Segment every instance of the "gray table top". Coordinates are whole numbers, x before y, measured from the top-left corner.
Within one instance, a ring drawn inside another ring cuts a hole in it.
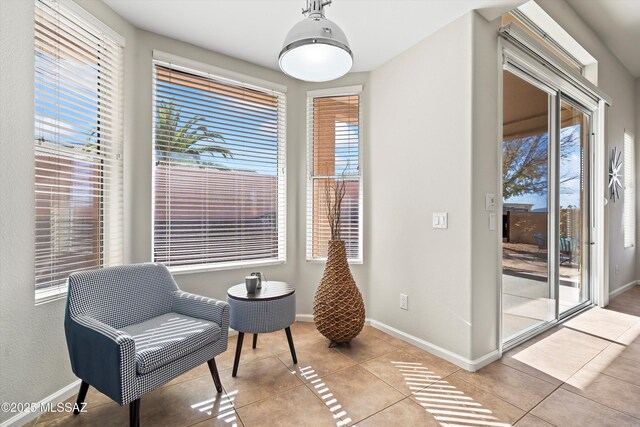
[[[227,292],[228,297],[236,300],[257,301],[268,301],[283,298],[292,294],[295,293],[295,287],[289,283],[277,281],[263,281],[261,289],[257,289],[254,294],[248,294],[244,283],[239,284],[229,288]]]

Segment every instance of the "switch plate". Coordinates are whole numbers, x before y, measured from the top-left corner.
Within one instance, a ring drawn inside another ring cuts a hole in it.
[[[496,208],[496,198],[495,194],[487,193],[485,199],[485,210],[490,211],[495,210]]]
[[[404,294],[400,294],[400,308],[406,310],[408,310],[408,295]]]
[[[496,228],[496,213],[492,212],[490,212],[489,215],[489,230],[494,231]]]
[[[433,228],[436,229],[447,229],[448,227],[448,213],[444,212],[436,213],[435,211],[433,214]]]

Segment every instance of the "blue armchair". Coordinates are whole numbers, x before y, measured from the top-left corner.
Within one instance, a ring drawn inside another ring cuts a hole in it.
[[[140,396],[207,361],[218,394],[223,391],[214,358],[226,350],[228,340],[229,308],[228,303],[180,291],[165,265],[150,263],[120,266],[74,273],[68,279],[68,296],[64,322],[66,338],[73,372],[82,380],[78,398],[78,405],[83,404],[89,384],[121,405],[130,404],[130,426],[139,426]]]

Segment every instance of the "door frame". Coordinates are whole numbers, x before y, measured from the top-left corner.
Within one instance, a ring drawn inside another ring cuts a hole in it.
[[[503,211],[502,190],[502,178],[503,74],[504,70],[515,72],[517,76],[549,93],[549,88],[555,93],[552,128],[559,120],[562,93],[589,112],[591,117],[590,123],[589,186],[590,211],[589,218],[590,223],[589,236],[590,242],[588,282],[590,299],[560,316],[557,297],[555,319],[536,326],[524,332],[514,339],[504,342],[502,338],[503,325],[502,318],[502,293],[503,289],[502,270],[502,233],[498,233],[498,297],[498,350],[501,358],[503,352],[553,327],[593,305],[604,307],[608,302],[609,287],[606,260],[608,244],[604,230],[607,224],[605,188],[606,176],[606,150],[604,136],[604,107],[609,101],[602,98],[596,93],[574,84],[569,76],[562,76],[557,71],[557,67],[550,67],[545,58],[527,51],[504,37],[498,37],[498,44],[498,151],[498,188],[497,209],[499,213]],[[550,200],[549,221],[559,224],[556,212],[557,200]],[[552,259],[556,259],[558,243],[554,241],[550,248]],[[557,271],[550,271],[550,280],[553,274],[553,288],[559,285],[556,278]],[[559,139],[560,128],[549,130],[554,132],[554,145]],[[555,169],[558,165],[552,165],[554,169],[553,175],[557,176]],[[550,269],[556,270],[555,261]],[[555,194],[555,182],[552,188]],[[557,199],[558,195],[554,194],[553,198]]]

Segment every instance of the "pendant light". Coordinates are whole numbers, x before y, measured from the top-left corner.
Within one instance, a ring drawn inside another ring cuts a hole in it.
[[[307,9],[301,13],[308,16],[293,27],[286,36],[283,47],[279,55],[279,64],[282,71],[288,75],[301,80],[313,82],[322,82],[336,79],[347,73],[352,67],[353,59],[346,36],[337,24],[325,18],[324,13],[324,7],[330,4],[332,0],[307,0]]]

